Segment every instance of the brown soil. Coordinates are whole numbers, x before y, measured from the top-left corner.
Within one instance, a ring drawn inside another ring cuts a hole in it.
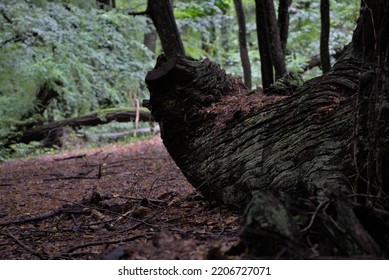
[[[239,223],[238,216],[219,206],[210,205],[191,187],[169,156],[159,138],[155,138],[131,145],[116,145],[80,152],[70,152],[63,154],[9,162],[0,165],[0,259],[187,259],[226,258],[224,252],[237,242]]]

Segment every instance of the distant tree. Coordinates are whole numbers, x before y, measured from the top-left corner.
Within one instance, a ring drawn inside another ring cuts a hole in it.
[[[289,8],[292,4],[292,0],[279,0],[278,17],[278,26],[280,34],[280,38],[283,52],[285,58],[289,29]]]
[[[330,30],[330,1],[328,0],[321,0],[320,4],[321,24],[320,47],[320,57],[323,74],[329,71],[331,67],[330,58],[329,44]]]
[[[149,50],[155,54],[156,50],[156,47],[158,36],[157,32],[151,20],[149,20],[147,21],[149,30],[145,33],[144,38],[144,45],[149,48]]]
[[[256,6],[257,28],[259,49],[261,58],[261,64],[263,84],[264,89],[268,87],[273,83],[274,79],[278,79],[286,73],[286,69],[284,56],[284,52],[281,41],[275,9],[273,0],[256,0]],[[274,68],[275,78],[273,75],[273,67]]]
[[[239,29],[239,45],[241,61],[243,69],[244,77],[244,82],[247,88],[251,89],[252,86],[251,71],[250,61],[248,52],[246,36],[247,31],[246,30],[246,22],[242,2],[241,0],[234,0],[234,3],[238,21]]]

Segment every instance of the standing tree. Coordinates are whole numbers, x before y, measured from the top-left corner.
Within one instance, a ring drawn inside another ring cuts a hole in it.
[[[283,51],[285,58],[287,44],[289,29],[289,8],[292,4],[292,0],[280,0],[279,2],[278,15],[278,27],[280,34],[280,38]]]
[[[388,70],[389,64],[389,2],[384,0],[364,0],[360,18],[352,40],[331,70],[322,76],[306,82],[297,90],[286,95],[249,94],[241,81],[226,73],[216,64],[208,60],[201,61],[181,56],[159,58],[155,69],[149,72],[146,79],[150,93],[150,106],[152,114],[161,125],[161,136],[168,151],[190,183],[209,199],[220,202],[232,208],[245,212],[241,238],[250,253],[254,255],[296,258],[314,258],[320,256],[351,256],[360,255],[381,258],[389,257],[389,227],[387,217],[389,206],[389,175],[383,171],[389,168],[389,138],[387,132],[389,116],[388,104],[389,88]],[[264,7],[264,1],[256,1],[258,8]]]
[[[274,82],[273,69],[274,67],[275,79],[282,77],[286,72],[286,68],[284,58],[284,52],[280,36],[273,0],[256,0],[256,9],[257,27],[258,41],[261,60],[261,68],[263,84],[263,88],[267,88]]]
[[[330,25],[330,4],[329,0],[321,0],[320,5],[321,21],[321,25],[320,48],[320,57],[322,69],[323,73],[327,73],[330,69],[331,68],[330,57],[329,47]]]
[[[243,8],[242,1],[240,0],[234,0],[234,3],[238,21],[239,29],[239,42],[240,54],[242,65],[244,76],[244,82],[247,88],[250,90],[252,86],[251,71],[250,61],[248,52],[246,36],[246,22]]]

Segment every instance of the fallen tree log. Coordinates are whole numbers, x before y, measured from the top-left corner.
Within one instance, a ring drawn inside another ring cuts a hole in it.
[[[137,113],[135,109],[131,108],[115,108],[111,109],[105,109],[85,115],[50,123],[32,128],[22,132],[21,134],[7,141],[10,143],[28,143],[32,141],[39,141],[44,140],[48,143],[57,143],[64,127],[70,127],[75,128],[83,126],[95,126],[101,124],[106,124],[113,121],[120,122],[130,122],[135,120]],[[139,121],[148,122],[152,122],[153,118],[149,112],[144,109],[139,111]]]
[[[182,56],[167,59],[162,56],[158,58],[155,69],[148,73],[146,80],[150,93],[149,107],[155,119],[160,125],[163,142],[172,157],[191,184],[210,200],[220,202],[234,209],[245,212],[241,237],[250,255],[289,258],[316,258],[326,256],[368,256],[374,258],[387,258],[389,254],[389,235],[388,212],[389,174],[384,171],[389,169],[389,138],[387,131],[389,117],[387,55],[389,47],[385,36],[375,45],[366,39],[373,32],[359,33],[362,28],[383,28],[388,31],[388,24],[378,14],[375,25],[366,26],[366,18],[360,21],[352,43],[329,72],[321,77],[308,81],[294,92],[270,95],[248,92],[241,80],[227,74],[216,64],[208,60],[201,61]],[[376,10],[386,10],[372,2]]]

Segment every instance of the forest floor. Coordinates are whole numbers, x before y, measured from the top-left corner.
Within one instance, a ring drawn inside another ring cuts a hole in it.
[[[203,259],[224,258],[226,250],[238,242],[239,216],[220,206],[211,205],[201,197],[187,181],[170,157],[159,138],[153,138],[134,144],[120,144],[87,150],[13,161],[0,164],[0,259]]]

